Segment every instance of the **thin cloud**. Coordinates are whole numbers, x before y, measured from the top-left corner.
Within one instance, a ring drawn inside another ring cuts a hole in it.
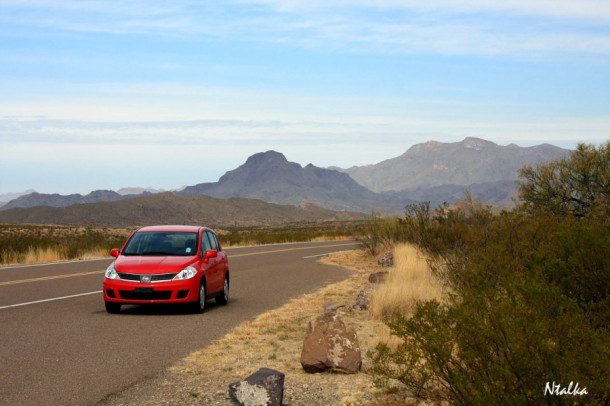
[[[3,1],[0,6],[8,10],[0,20],[9,30],[60,30],[128,35],[132,34],[193,37],[204,39],[229,37],[241,41],[280,42],[289,46],[313,48],[330,51],[359,52],[462,54],[487,55],[491,54],[584,53],[610,55],[610,34],[607,29],[610,19],[610,2],[596,0],[570,1],[562,0],[552,1],[548,0],[470,1],[458,2],[442,0],[424,2],[418,1],[291,1],[259,0],[216,3],[185,1],[178,2],[140,1],[112,3],[101,1],[38,1]]]

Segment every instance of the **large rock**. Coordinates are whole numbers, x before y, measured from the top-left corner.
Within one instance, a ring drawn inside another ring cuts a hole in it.
[[[234,403],[243,406],[281,406],[283,401],[284,374],[278,371],[267,368],[261,368],[256,372],[249,376],[243,381],[236,382],[229,385],[229,394]]]
[[[348,329],[336,314],[332,313],[326,313],[309,323],[308,335],[304,342],[301,357],[301,363],[304,370],[309,373],[322,372],[328,370],[335,372],[352,373],[356,373],[360,370],[362,363],[361,351],[359,345],[356,332]]]

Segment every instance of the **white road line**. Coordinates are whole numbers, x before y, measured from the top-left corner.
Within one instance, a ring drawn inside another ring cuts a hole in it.
[[[102,293],[101,289],[98,291],[90,292],[79,294],[73,295],[54,298],[47,299],[35,301],[23,303],[8,305],[4,306],[0,306],[0,310],[10,308],[30,305],[35,304],[66,299],[89,295]]]
[[[111,260],[113,257],[107,257],[103,258],[99,258],[82,260],[72,260],[52,262],[34,264],[16,265],[4,266],[0,266],[0,271],[5,270],[11,269],[15,269],[29,267],[34,267],[54,265],[63,264],[75,263],[90,262],[106,260]]]
[[[307,259],[312,258],[321,257],[329,255],[331,253],[324,253],[326,254],[322,254],[307,256],[303,257],[303,259]],[[342,251],[338,251],[336,252],[340,252]]]
[[[330,248],[343,246],[347,246],[349,244],[338,244],[334,245],[330,245],[307,247],[292,248],[286,249],[281,249],[268,251],[248,253],[244,254],[233,254],[229,255],[229,260],[232,258],[248,256],[260,255],[274,253],[291,251],[302,250],[307,250],[319,248]],[[323,254],[326,255],[328,254]]]

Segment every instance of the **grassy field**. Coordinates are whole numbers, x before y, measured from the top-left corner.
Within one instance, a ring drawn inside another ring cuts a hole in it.
[[[42,225],[0,225],[0,265],[45,263],[66,260],[107,257],[111,248],[121,248],[133,229],[104,228],[88,226],[81,227]],[[360,236],[364,227],[364,222],[322,222],[318,223],[301,223],[272,228],[254,227],[248,228],[216,229],[225,248],[233,246],[336,239],[354,238]]]

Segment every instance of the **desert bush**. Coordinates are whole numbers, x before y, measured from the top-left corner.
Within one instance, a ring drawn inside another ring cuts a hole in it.
[[[572,215],[578,217],[584,217],[592,210],[596,209],[600,204],[607,206],[610,195],[610,141],[597,148],[587,144],[579,144],[576,149],[569,157],[533,167],[527,166],[521,169],[520,174],[522,181],[520,187],[520,193],[524,207],[531,211],[543,211],[561,215]]]
[[[591,327],[582,311],[556,289],[550,289],[546,281],[514,278],[512,289],[504,295],[465,295],[445,306],[433,301],[420,302],[414,315],[409,318],[399,314],[388,324],[394,334],[403,341],[395,348],[381,343],[371,355],[373,364],[372,372],[379,384],[387,386],[402,384],[413,395],[434,401],[444,400],[454,404],[522,405],[527,404],[560,403],[559,399],[543,399],[546,382],[560,382],[566,385],[574,381],[587,388],[588,395],[577,401],[588,404],[602,404],[609,396],[608,352],[607,335]]]
[[[407,208],[407,216],[402,222],[408,229],[407,236],[430,256],[433,271],[451,290],[444,303],[434,300],[420,301],[413,316],[398,312],[388,324],[401,343],[396,348],[381,344],[370,355],[373,362],[372,372],[377,382],[389,386],[400,384],[414,395],[433,400],[444,400],[459,404],[523,404],[562,403],[559,397],[544,397],[545,383],[559,382],[566,386],[571,382],[579,382],[589,394],[577,399],[563,399],[569,403],[597,404],[607,402],[610,395],[610,325],[608,292],[610,285],[610,220],[591,211],[585,216],[558,214],[547,211],[526,209],[493,214],[484,207],[466,211],[444,207],[432,211],[426,204]]]
[[[376,255],[382,249],[392,248],[395,243],[407,240],[406,232],[408,229],[404,227],[402,220],[396,216],[382,216],[380,213],[373,210],[370,215],[363,232],[359,239],[362,244],[371,255]]]

